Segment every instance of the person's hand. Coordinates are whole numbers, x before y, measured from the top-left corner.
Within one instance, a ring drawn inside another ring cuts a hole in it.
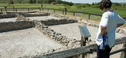
[[[108,34],[106,31],[105,31],[102,36],[104,36]]]

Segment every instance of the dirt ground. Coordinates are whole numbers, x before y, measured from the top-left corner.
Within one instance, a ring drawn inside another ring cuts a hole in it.
[[[16,58],[21,57],[26,55],[27,56],[31,56],[40,55],[41,53],[48,52],[48,50],[56,49],[61,47],[63,45],[61,45],[50,39],[46,36],[44,35],[35,28],[30,28],[28,29],[18,30],[6,32],[0,33],[0,58]]]
[[[15,22],[17,18],[2,18],[1,20],[0,18],[0,22]]]
[[[48,27],[56,31],[57,32],[61,33],[61,34],[66,36],[71,39],[74,39],[81,40],[80,29],[79,31],[78,25],[82,25],[78,23],[71,23],[73,24],[68,24],[56,25],[50,26]],[[98,29],[99,28],[88,26],[87,27],[91,35],[91,36],[92,37],[88,38],[92,40],[92,43],[95,43],[96,33],[97,35]],[[123,47],[123,45],[121,44],[119,45],[117,45],[113,47],[112,51],[118,50],[119,49]],[[115,54],[110,57],[112,58],[120,58],[120,56],[121,52],[116,54]],[[116,38],[124,37],[125,35],[117,33],[116,34]],[[93,58],[96,57],[96,53],[93,53],[93,54],[89,56],[89,58]]]

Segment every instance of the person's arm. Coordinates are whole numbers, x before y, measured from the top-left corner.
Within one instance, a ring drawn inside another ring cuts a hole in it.
[[[123,25],[124,23],[125,25],[125,20],[121,17],[118,15],[117,19],[118,18],[117,24],[117,28]]]
[[[117,28],[123,25],[124,24],[117,24]]]
[[[108,13],[104,13],[102,16],[101,21],[99,25],[101,29],[100,35],[103,36],[105,36],[107,34],[106,30],[108,25],[109,17]]]
[[[105,36],[107,34],[106,29],[106,27],[101,26],[101,30],[100,34],[101,36]]]

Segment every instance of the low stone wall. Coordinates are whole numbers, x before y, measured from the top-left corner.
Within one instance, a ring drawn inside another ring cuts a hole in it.
[[[67,46],[70,41],[66,36],[62,36],[61,33],[57,33],[53,30],[49,28],[46,26],[44,26],[46,25],[40,22],[35,21],[35,28],[36,28],[45,35],[52,39],[53,40],[54,40],[59,43],[65,46]]]
[[[0,32],[3,32],[12,30],[16,30],[21,29],[34,27],[34,22],[32,21],[17,21],[15,22],[4,22],[0,23]]]
[[[51,16],[64,19],[70,20],[74,20],[78,21],[82,19],[77,18],[73,18],[65,15],[61,15],[56,13],[49,12],[39,11],[36,13],[41,13],[39,14],[43,13],[47,13],[51,15],[49,16]]]
[[[65,36],[64,36],[60,33],[55,32],[54,30],[49,28],[44,24],[41,22],[37,21],[33,22],[35,23],[35,28],[36,28],[45,35],[49,37],[51,39],[65,46],[69,46],[67,47],[72,48],[79,47],[80,45],[80,41],[79,40],[71,39],[70,39]]]
[[[16,14],[18,22],[19,21],[21,20],[25,21],[29,21],[29,18],[26,18],[25,16],[18,14]]]
[[[2,12],[2,14],[0,14],[0,18],[11,18],[16,17],[16,13],[12,12]]]
[[[76,23],[77,21],[78,20],[67,19],[69,20],[65,19],[49,19],[47,20],[42,20],[41,22],[46,25],[54,25],[63,24],[72,23]]]
[[[40,16],[49,16],[51,14],[49,13],[17,13],[26,17],[27,17]]]
[[[29,18],[25,18],[27,17],[40,16],[47,16],[51,14],[47,13],[40,13],[36,14],[36,12],[32,12],[22,13],[20,12],[16,14],[17,18],[17,20],[29,21]]]

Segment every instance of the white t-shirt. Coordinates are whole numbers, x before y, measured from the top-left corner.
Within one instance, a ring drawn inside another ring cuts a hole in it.
[[[103,26],[107,28],[106,31],[108,34],[105,36],[108,36],[107,40],[105,44],[109,46],[111,48],[113,45],[114,47],[115,37],[115,33],[117,26],[117,24],[124,24],[125,22],[123,18],[122,18],[114,12],[111,10],[106,11],[105,13],[103,13],[100,24],[99,25],[99,29],[97,34],[96,41],[97,45],[100,45],[98,46],[102,45],[103,42],[102,37],[100,34],[101,30],[101,26]]]

